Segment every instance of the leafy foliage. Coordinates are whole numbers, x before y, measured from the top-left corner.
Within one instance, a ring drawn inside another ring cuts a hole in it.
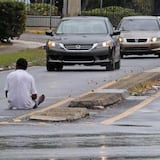
[[[1,1],[0,2],[0,41],[4,41],[5,40],[9,41],[9,38],[13,39],[15,37],[19,37],[23,32],[25,28],[26,13],[25,9],[25,5],[24,3],[8,0],[3,0]]]
[[[144,15],[152,15],[154,2],[153,0],[105,0],[101,1],[93,0],[82,0],[82,15],[88,15],[101,16],[105,16],[109,17],[115,27],[118,23],[119,23],[120,19],[125,16]],[[103,2],[102,5],[101,7],[101,2]]]
[[[151,10],[154,3],[154,1],[152,0],[102,0],[103,3],[102,4],[103,6],[102,7],[116,6],[120,6],[124,8],[132,8],[136,10],[136,11],[138,10],[143,12],[147,9]],[[82,4],[82,9],[85,10],[91,10],[91,9],[100,7],[100,5],[101,1],[99,0],[81,0]]]
[[[34,15],[49,16],[50,14],[50,4],[44,3],[30,3],[32,4],[28,5],[27,10],[27,14],[30,15]],[[52,15],[57,15],[58,13],[58,8],[53,5],[52,6],[51,11],[52,9]]]
[[[139,85],[134,87],[129,90],[129,93],[134,96],[142,96],[146,94],[148,90],[154,89],[153,88],[154,85],[158,85],[159,87],[159,82],[157,81],[147,81],[141,84],[139,84]]]
[[[132,2],[136,11],[140,12],[144,15],[151,15],[152,13],[153,4],[153,0],[132,0]]]
[[[83,11],[82,14],[86,16],[102,16],[106,17],[105,16],[109,18],[114,26],[117,26],[118,22],[120,21],[122,17],[127,16],[141,15],[141,13],[137,12],[133,9],[125,8],[117,6],[108,6],[110,7],[102,8],[103,9],[98,8],[87,11]]]

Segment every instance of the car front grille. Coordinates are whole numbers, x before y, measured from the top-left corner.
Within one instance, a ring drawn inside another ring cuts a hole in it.
[[[67,61],[94,61],[95,60],[94,57],[90,56],[64,56],[63,59]]]
[[[59,56],[55,56],[51,55],[50,58],[53,60],[59,60],[72,61],[93,61],[96,59],[92,56],[71,56],[67,55]]]
[[[64,47],[68,50],[90,50],[91,49],[93,45],[91,44],[65,44]]]
[[[147,42],[147,39],[127,39],[127,42],[130,43],[136,43]]]
[[[132,47],[134,48],[128,47],[130,48],[126,47],[128,48],[124,48],[128,51],[147,51],[150,50],[146,47]]]

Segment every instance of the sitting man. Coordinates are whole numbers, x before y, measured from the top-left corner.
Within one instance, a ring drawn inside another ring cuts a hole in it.
[[[33,109],[37,108],[39,104],[40,104],[44,101],[45,97],[44,95],[41,95],[37,101],[36,102],[37,96],[37,92],[35,84],[35,80],[34,80],[33,76],[26,71],[28,64],[25,58],[19,58],[16,63],[16,70],[8,74],[5,86],[5,94],[9,104],[9,109]]]

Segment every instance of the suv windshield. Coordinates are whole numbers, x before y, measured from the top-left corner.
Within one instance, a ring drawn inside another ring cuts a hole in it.
[[[156,31],[160,30],[159,26],[157,21],[152,19],[129,19],[122,21],[122,22],[119,28],[123,31],[136,31],[140,30],[149,31]]]
[[[108,32],[105,21],[101,20],[87,20],[89,19],[84,20],[78,19],[79,20],[70,19],[72,20],[68,20],[62,21],[57,29],[56,33],[59,34],[107,34]]]

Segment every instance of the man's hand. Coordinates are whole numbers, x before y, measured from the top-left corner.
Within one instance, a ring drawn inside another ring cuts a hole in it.
[[[32,94],[31,98],[32,96],[32,100],[36,100],[37,98],[37,94]]]

